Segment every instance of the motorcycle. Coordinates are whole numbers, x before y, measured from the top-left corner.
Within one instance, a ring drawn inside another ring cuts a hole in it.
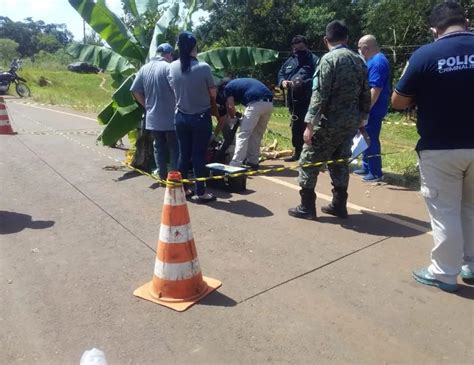
[[[14,59],[10,66],[10,70],[6,72],[0,72],[0,95],[6,94],[8,91],[11,84],[14,83],[17,94],[21,97],[29,97],[31,93],[29,88],[26,84],[26,80],[18,75],[17,72],[21,68],[22,64],[21,60]]]

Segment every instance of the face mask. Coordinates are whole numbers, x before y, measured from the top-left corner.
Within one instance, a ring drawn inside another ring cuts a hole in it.
[[[301,58],[305,56],[307,52],[306,50],[297,50],[299,51],[295,51],[294,54],[299,58]]]

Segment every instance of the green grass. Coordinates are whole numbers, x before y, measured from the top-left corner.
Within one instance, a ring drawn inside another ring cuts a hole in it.
[[[383,157],[383,168],[385,173],[386,181],[393,184],[412,187],[417,185],[419,177],[416,165],[417,161],[416,154],[414,150],[418,137],[416,127],[384,123],[387,122],[404,122],[402,114],[392,113],[387,116],[383,125],[381,135],[381,141]],[[264,138],[264,145],[270,145],[276,138],[278,141],[278,149],[291,149],[291,130],[289,126],[289,118],[288,110],[284,107],[275,107],[274,111]]]
[[[18,73],[26,79],[31,90],[31,99],[37,102],[55,105],[68,106],[81,111],[97,113],[106,105],[110,102],[113,91],[111,87],[111,77],[107,74],[79,74],[67,71],[58,71],[26,67]],[[51,83],[46,86],[39,86],[39,80],[41,76],[45,78]],[[11,89],[10,94],[14,95],[15,91]]]

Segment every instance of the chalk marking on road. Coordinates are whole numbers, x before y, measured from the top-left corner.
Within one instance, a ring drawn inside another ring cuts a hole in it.
[[[424,234],[433,235],[432,230],[423,226],[400,219],[378,211],[351,203],[347,203],[348,208],[362,213],[363,212],[377,217],[406,227]],[[28,117],[27,118],[55,133],[56,134],[60,135],[74,143],[93,151],[104,157],[119,163],[124,164],[121,160],[109,156],[98,150],[84,144],[74,139],[43,124]],[[298,191],[300,187],[296,185],[273,177],[261,175],[255,176]],[[331,201],[332,197],[318,192],[318,197],[327,201]],[[37,108],[77,116],[73,114],[57,111],[52,109],[36,107]],[[86,117],[78,116],[82,118],[91,119]]]
[[[83,116],[76,114],[60,111],[53,109],[47,108],[29,104],[13,101],[13,103],[39,109],[50,111],[58,113],[72,116],[89,120],[93,121],[97,121],[97,119],[92,118]]]
[[[366,213],[377,217],[406,227],[417,231],[422,233],[432,235],[431,229],[424,227],[424,226],[409,222],[372,209],[361,206],[351,203],[347,203],[348,208],[362,213]],[[272,182],[289,188],[295,190],[300,191],[300,186],[272,177],[259,175],[258,177]],[[318,192],[317,197],[327,201],[332,201],[332,197]]]

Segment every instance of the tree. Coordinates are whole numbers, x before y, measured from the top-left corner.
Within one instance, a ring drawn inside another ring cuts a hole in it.
[[[7,17],[0,16],[0,38],[8,38],[18,43],[18,52],[21,57],[30,57],[42,50],[53,52],[70,44],[73,38],[72,33],[68,31],[65,24],[47,24],[42,21],[33,21],[31,17],[25,19],[25,22],[14,22]]]
[[[154,26],[151,42],[147,43],[147,34],[150,30],[141,22],[136,20],[142,19],[151,3],[156,4],[155,0],[129,0],[122,3],[125,8],[125,22],[121,19],[108,8],[104,1],[82,0],[69,0],[69,2],[83,18],[101,37],[109,47],[104,47],[75,43],[68,49],[71,55],[83,61],[88,62],[112,73],[116,86],[120,85],[113,95],[111,103],[102,110],[98,116],[99,122],[105,125],[101,138],[102,143],[106,145],[113,145],[117,140],[136,127],[141,119],[143,111],[141,107],[133,98],[129,90],[135,74],[139,67],[156,54],[158,44],[167,41],[175,43],[168,38],[171,29],[178,26],[182,29],[190,29],[190,13],[195,12],[197,2],[193,0],[185,2],[187,12],[184,16],[180,16],[180,3],[176,1],[167,2],[166,6],[156,9],[162,14]],[[247,66],[275,60],[279,54],[275,51],[250,48],[233,48],[221,50],[214,50],[198,55],[198,58],[205,59],[214,70],[218,70],[230,64],[234,64]]]
[[[4,62],[5,63],[10,61],[18,56],[18,54],[17,50],[19,45],[14,41],[10,39],[0,39],[0,62]]]

